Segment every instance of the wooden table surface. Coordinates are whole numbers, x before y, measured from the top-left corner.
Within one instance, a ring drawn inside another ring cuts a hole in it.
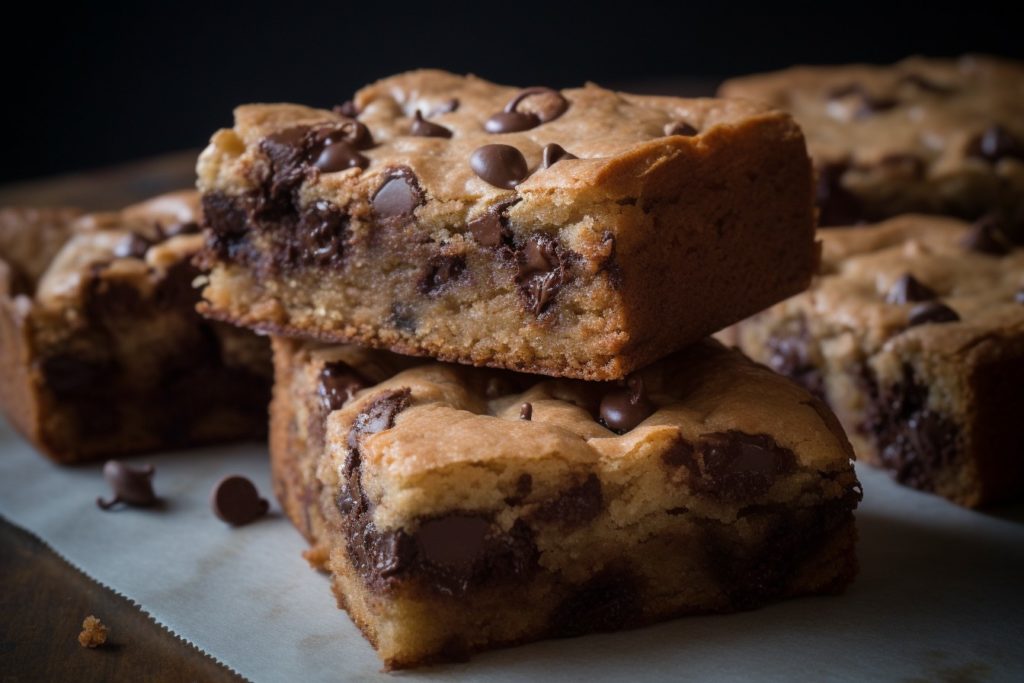
[[[36,537],[0,518],[0,634],[0,683],[28,681],[242,681],[240,677],[154,623],[138,607],[74,569]],[[39,181],[0,187],[0,205],[48,206],[67,205],[93,210],[117,208],[160,192],[193,186],[196,151],[186,151],[115,168]],[[82,648],[76,640],[85,616],[96,615],[109,629],[109,643],[97,649]]]

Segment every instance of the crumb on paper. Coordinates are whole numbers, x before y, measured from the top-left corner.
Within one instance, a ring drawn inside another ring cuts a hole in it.
[[[89,648],[95,648],[102,645],[106,642],[108,629],[97,617],[90,615],[83,620],[82,631],[78,636],[78,640],[81,646]]]

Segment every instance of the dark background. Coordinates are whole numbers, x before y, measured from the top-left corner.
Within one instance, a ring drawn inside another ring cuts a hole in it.
[[[811,4],[715,2],[534,3],[491,0],[473,3],[349,1],[310,5],[302,2],[192,3],[139,2],[64,9],[41,1],[6,17],[2,40],[5,144],[0,182],[94,167],[179,149],[201,147],[214,129],[230,124],[231,107],[247,101],[291,101],[328,106],[346,100],[360,85],[401,70],[423,66],[441,67],[518,85],[571,86],[590,80],[613,87],[671,91],[687,80],[706,90],[723,77],[799,63],[890,62],[912,53],[940,56],[979,51],[1024,59],[1024,32],[1008,3],[980,2],[822,2]]]

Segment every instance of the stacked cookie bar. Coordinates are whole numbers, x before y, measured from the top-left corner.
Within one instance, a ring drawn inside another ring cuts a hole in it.
[[[236,110],[234,128],[217,132],[197,164],[207,240],[201,260],[209,273],[201,309],[206,316],[272,334],[276,377],[271,414],[271,449],[276,492],[290,518],[312,544],[308,559],[331,574],[334,593],[390,668],[410,667],[540,638],[622,628],[683,614],[746,609],[777,598],[842,590],[855,573],[853,511],[860,497],[849,444],[834,416],[810,393],[705,336],[806,288],[817,264],[811,167],[801,133],[787,113],[745,102],[630,96],[589,85],[580,89],[512,88],[436,71],[418,71],[382,80],[331,111],[292,105],[248,105]]]
[[[723,94],[765,100],[790,109],[803,126],[819,174],[819,199],[823,225],[862,223],[859,227],[822,231],[824,258],[820,276],[810,291],[741,323],[724,335],[751,356],[791,376],[830,403],[852,437],[859,457],[889,470],[898,481],[972,507],[1010,498],[1024,492],[1024,441],[1013,425],[1024,412],[1024,159],[1024,64],[970,55],[958,60],[909,59],[889,67],[808,67],[738,79],[722,86]],[[952,214],[968,221],[928,214]]]

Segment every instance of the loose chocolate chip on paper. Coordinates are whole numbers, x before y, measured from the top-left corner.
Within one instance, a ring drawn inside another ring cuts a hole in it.
[[[633,376],[627,379],[626,387],[614,390],[605,395],[600,404],[599,413],[601,422],[608,428],[620,434],[630,431],[653,413],[656,408],[647,395],[642,378],[638,376]]]
[[[152,244],[150,240],[136,233],[132,232],[123,239],[117,243],[114,249],[114,256],[118,258],[144,258],[149,248]]]
[[[991,163],[995,163],[1005,158],[1013,158],[1024,160],[1024,144],[1001,124],[992,124],[969,141],[966,151],[967,156],[983,159]]]
[[[674,135],[689,137],[697,135],[698,131],[695,127],[684,121],[678,121],[667,123],[664,129],[666,136],[676,136]]]
[[[520,408],[520,419],[522,420],[531,421],[532,419],[533,409],[532,404],[528,402],[523,402]]]
[[[525,131],[555,119],[562,115],[567,109],[569,105],[568,101],[556,90],[544,87],[535,87],[525,89],[516,94],[506,105],[502,112],[495,114],[485,122],[485,131],[496,134]],[[529,98],[533,98],[537,103],[533,111],[519,111],[518,107]]]
[[[525,158],[519,150],[512,146],[501,144],[490,144],[477,148],[470,157],[470,164],[473,171],[482,179],[493,186],[505,189],[513,189],[520,183],[528,177],[529,173]]]
[[[427,137],[452,138],[452,131],[444,126],[431,122],[423,118],[421,113],[418,109],[414,115],[413,121],[411,125],[410,131],[413,136]]]
[[[960,320],[959,315],[950,307],[938,301],[932,301],[920,304],[911,309],[908,321],[908,325],[911,327],[924,324],[955,322]]]
[[[937,298],[937,293],[929,287],[922,283],[909,273],[906,273],[892,284],[885,299],[887,303],[900,305],[915,302],[928,301]]]
[[[247,524],[265,515],[269,508],[269,504],[267,500],[260,497],[254,484],[246,477],[239,475],[230,475],[220,480],[215,486],[211,493],[210,502],[215,515],[223,521],[233,526],[239,526]]]
[[[403,169],[393,173],[384,183],[373,197],[372,202],[373,209],[378,216],[387,218],[412,214],[415,209],[422,201],[423,197],[416,178],[411,171]]]
[[[152,487],[152,479],[155,473],[155,469],[152,465],[136,468],[116,460],[110,460],[104,465],[103,474],[106,481],[115,494],[111,500],[105,500],[101,497],[97,499],[97,506],[106,511],[118,503],[136,507],[149,507],[154,505],[159,501]]]
[[[369,386],[369,382],[358,372],[346,363],[342,361],[335,361],[326,364],[320,373],[317,391],[323,405],[329,411],[338,410],[360,390]]]
[[[960,243],[965,248],[971,251],[996,256],[1000,256],[1008,254],[1010,250],[1010,246],[998,218],[993,215],[987,215],[976,221],[970,228]]]
[[[542,151],[542,157],[541,168],[545,169],[549,168],[561,160],[574,159],[579,159],[576,155],[572,154],[556,143],[550,143],[545,145]]]

